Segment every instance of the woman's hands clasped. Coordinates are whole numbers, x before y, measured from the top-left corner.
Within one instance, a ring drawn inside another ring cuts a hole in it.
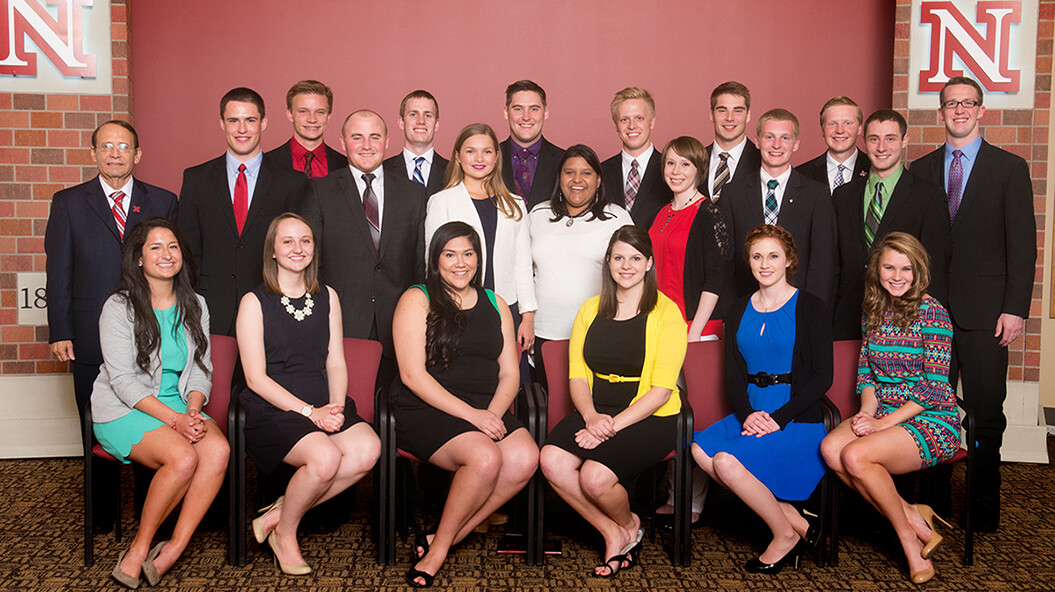
[[[498,441],[504,438],[506,434],[506,430],[505,425],[502,419],[487,409],[473,409],[468,419],[474,426],[494,441]]]
[[[200,411],[195,409],[188,409],[187,413],[178,413],[174,419],[172,426],[175,431],[187,439],[191,444],[196,443],[202,439],[207,431],[207,425],[204,421]]]
[[[594,414],[590,418],[585,420],[586,427],[576,433],[575,438],[577,444],[582,448],[587,450],[595,448],[608,439],[616,435],[615,423],[613,417],[607,414]]]
[[[769,414],[763,411],[755,411],[746,418],[742,425],[742,435],[748,436],[752,435],[759,437],[781,430],[779,424],[771,418]]]
[[[320,429],[328,433],[333,433],[339,430],[344,423],[343,405],[338,403],[331,403],[314,409],[310,417],[311,421]]]

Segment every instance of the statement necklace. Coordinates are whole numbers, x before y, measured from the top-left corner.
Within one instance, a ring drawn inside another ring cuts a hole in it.
[[[684,205],[679,208],[675,209],[673,201],[670,205],[670,210],[660,232],[663,232],[667,227],[669,223],[677,211],[680,211],[688,207],[694,203],[697,197],[703,195],[697,190],[694,194]]]
[[[305,301],[303,309],[298,310],[292,305],[289,297],[284,294],[280,300],[281,304],[284,305],[286,311],[298,322],[303,321],[306,317],[311,315],[314,304],[312,299],[310,293],[305,293]]]

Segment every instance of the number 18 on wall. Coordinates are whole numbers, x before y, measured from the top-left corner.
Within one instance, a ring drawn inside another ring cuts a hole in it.
[[[18,324],[35,326],[47,324],[46,272],[26,272],[17,274],[17,290]]]

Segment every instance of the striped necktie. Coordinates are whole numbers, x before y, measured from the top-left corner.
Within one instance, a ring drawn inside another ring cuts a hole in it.
[[[873,198],[870,202],[865,219],[865,225],[866,245],[870,248],[874,242],[882,216],[882,182],[878,182],[876,186],[876,190]]]
[[[720,162],[717,166],[712,193],[712,201],[717,202],[720,197],[721,192],[730,177],[730,173],[728,165],[728,160],[731,155],[727,152],[721,152],[719,155]]]
[[[422,171],[422,166],[426,159],[422,156],[419,156],[414,159],[415,165],[413,172],[413,180],[423,185],[426,185]]]
[[[114,206],[112,208],[112,212],[114,216],[119,236],[123,241],[126,219],[122,203],[125,195],[122,191],[118,191],[110,195],[114,202]]]

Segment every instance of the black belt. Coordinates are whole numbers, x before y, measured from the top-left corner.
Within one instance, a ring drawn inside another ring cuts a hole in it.
[[[760,373],[748,375],[748,382],[760,387],[766,387],[778,384],[791,384],[792,372],[787,373],[779,374]]]

